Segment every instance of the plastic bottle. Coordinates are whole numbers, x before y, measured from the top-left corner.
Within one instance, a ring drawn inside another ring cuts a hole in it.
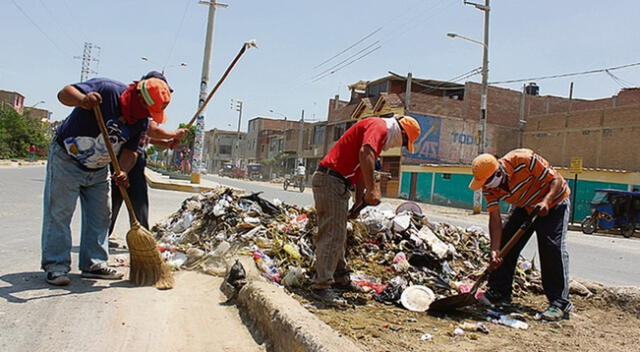
[[[255,249],[252,254],[257,267],[261,270],[264,276],[269,279],[278,283],[280,282],[280,276],[278,271],[272,259],[259,249]]]

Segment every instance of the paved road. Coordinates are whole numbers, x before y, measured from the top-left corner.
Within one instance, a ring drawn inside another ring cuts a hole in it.
[[[44,167],[4,168],[0,169],[0,244],[0,351],[261,351],[265,348],[257,343],[243,324],[235,307],[219,304],[225,300],[219,290],[221,279],[190,272],[181,272],[176,275],[176,288],[168,291],[159,291],[150,287],[133,287],[126,281],[89,280],[80,278],[77,268],[77,252],[79,241],[79,204],[71,226],[73,235],[71,285],[60,288],[50,286],[44,282],[44,276],[40,269],[40,232],[42,213],[42,192],[44,177]],[[173,212],[189,194],[179,192],[150,190],[150,219],[152,223]],[[124,235],[129,228],[124,206],[117,227],[118,233]]]
[[[569,231],[567,245],[570,255],[570,272],[573,277],[595,281],[610,285],[627,286],[640,286],[640,238],[625,239],[621,236],[584,235],[580,232]],[[271,184],[264,182],[256,182],[244,181],[210,175],[203,176],[212,181],[253,192],[262,191],[265,198],[270,199],[277,198],[285,202],[305,206],[313,204],[313,197],[311,191],[307,190],[303,193],[293,190],[283,191],[281,184]],[[433,221],[450,223],[457,226],[466,227],[473,225],[480,226],[487,232],[486,217],[468,216],[448,216],[439,212],[429,212],[429,206],[425,205],[427,216]],[[537,245],[534,237],[525,248],[523,255],[528,258],[537,257]]]

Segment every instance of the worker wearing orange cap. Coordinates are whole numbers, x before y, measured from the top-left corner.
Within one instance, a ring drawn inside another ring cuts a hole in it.
[[[344,300],[335,292],[334,288],[350,286],[349,272],[345,258],[348,210],[348,203],[350,196],[350,187],[355,184],[357,205],[363,199],[365,204],[375,205],[379,203],[381,198],[380,191],[374,187],[374,171],[376,159],[382,151],[390,148],[405,146],[410,153],[414,152],[414,143],[420,134],[420,126],[414,118],[407,116],[398,116],[389,118],[372,117],[361,120],[348,129],[321,161],[312,179],[313,194],[318,218],[318,231],[315,241],[316,253],[315,274],[311,288],[315,297],[329,304],[345,304]]]
[[[93,112],[94,107],[100,107],[115,152],[120,153],[119,160],[123,171],[112,176],[119,186],[128,186],[127,173],[135,163],[140,140],[147,128],[149,115],[158,122],[163,122],[166,118],[164,110],[171,100],[171,93],[167,83],[157,78],[151,78],[127,84],[105,78],[95,78],[66,86],[58,93],[58,100],[63,104],[74,108],[57,130],[56,136],[49,149],[43,201],[42,250],[41,266],[46,273],[46,282],[60,286],[70,284],[69,273],[71,262],[71,239],[70,223],[79,197],[82,210],[82,224],[79,257],[79,266],[82,278],[119,279],[124,275],[107,266],[108,252],[108,235],[110,219],[108,166],[110,158]]]
[[[568,255],[565,242],[570,208],[569,194],[570,190],[565,180],[546,160],[529,149],[515,149],[499,159],[490,154],[481,154],[472,161],[473,179],[468,187],[473,190],[482,190],[486,200],[489,214],[489,229],[491,241],[491,257],[489,287],[486,296],[493,304],[509,304],[511,299],[513,277],[518,256],[535,230],[537,236],[543,287],[550,305],[542,314],[542,318],[553,321],[568,318],[572,305],[568,298],[569,292]],[[539,216],[529,231],[504,258],[498,257],[498,252],[512,237],[536,206],[539,210]],[[500,200],[512,204],[514,208],[504,226],[500,215]]]

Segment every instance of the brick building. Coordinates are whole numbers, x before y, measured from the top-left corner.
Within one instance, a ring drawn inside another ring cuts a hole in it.
[[[256,162],[263,163],[279,152],[283,152],[287,155],[285,168],[292,171],[296,164],[296,156],[299,148],[300,130],[302,127],[302,149],[303,153],[308,147],[308,140],[313,126],[312,123],[264,117],[256,117],[249,120],[246,144],[248,152],[247,159],[251,162]]]
[[[568,166],[572,157],[582,157],[585,168],[618,169],[634,171],[640,170],[640,152],[633,144],[640,133],[640,88],[628,88],[609,98],[593,100],[574,100],[558,104],[554,100],[547,104],[544,113],[534,114],[528,117],[523,133],[524,145],[537,151],[555,165]]]
[[[19,114],[23,114],[24,110],[24,103],[25,97],[19,93],[11,91],[0,90],[0,106],[9,106],[18,112]]]

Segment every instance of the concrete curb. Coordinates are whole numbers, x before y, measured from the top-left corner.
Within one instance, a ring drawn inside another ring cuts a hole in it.
[[[253,327],[259,330],[271,343],[274,349],[278,351],[311,352],[358,352],[362,351],[352,341],[340,335],[330,327],[301,306],[299,302],[295,300],[285,293],[283,289],[272,284],[258,281],[251,281],[241,289],[238,298],[238,304],[251,320]]]
[[[247,283],[240,291],[236,299],[237,304],[251,329],[267,340],[275,351],[312,352],[361,352],[357,345],[349,339],[341,335],[306,309],[297,301],[288,295],[283,288],[266,281],[263,277],[250,256],[242,256],[234,258],[239,260],[245,269]],[[223,283],[222,290],[228,297],[230,293]]]
[[[177,191],[191,193],[199,193],[209,191],[213,189],[213,187],[193,184],[180,184],[171,182],[167,182],[162,179],[162,177],[158,177],[152,174],[149,170],[145,170],[145,176],[148,184],[151,188],[158,189]]]

